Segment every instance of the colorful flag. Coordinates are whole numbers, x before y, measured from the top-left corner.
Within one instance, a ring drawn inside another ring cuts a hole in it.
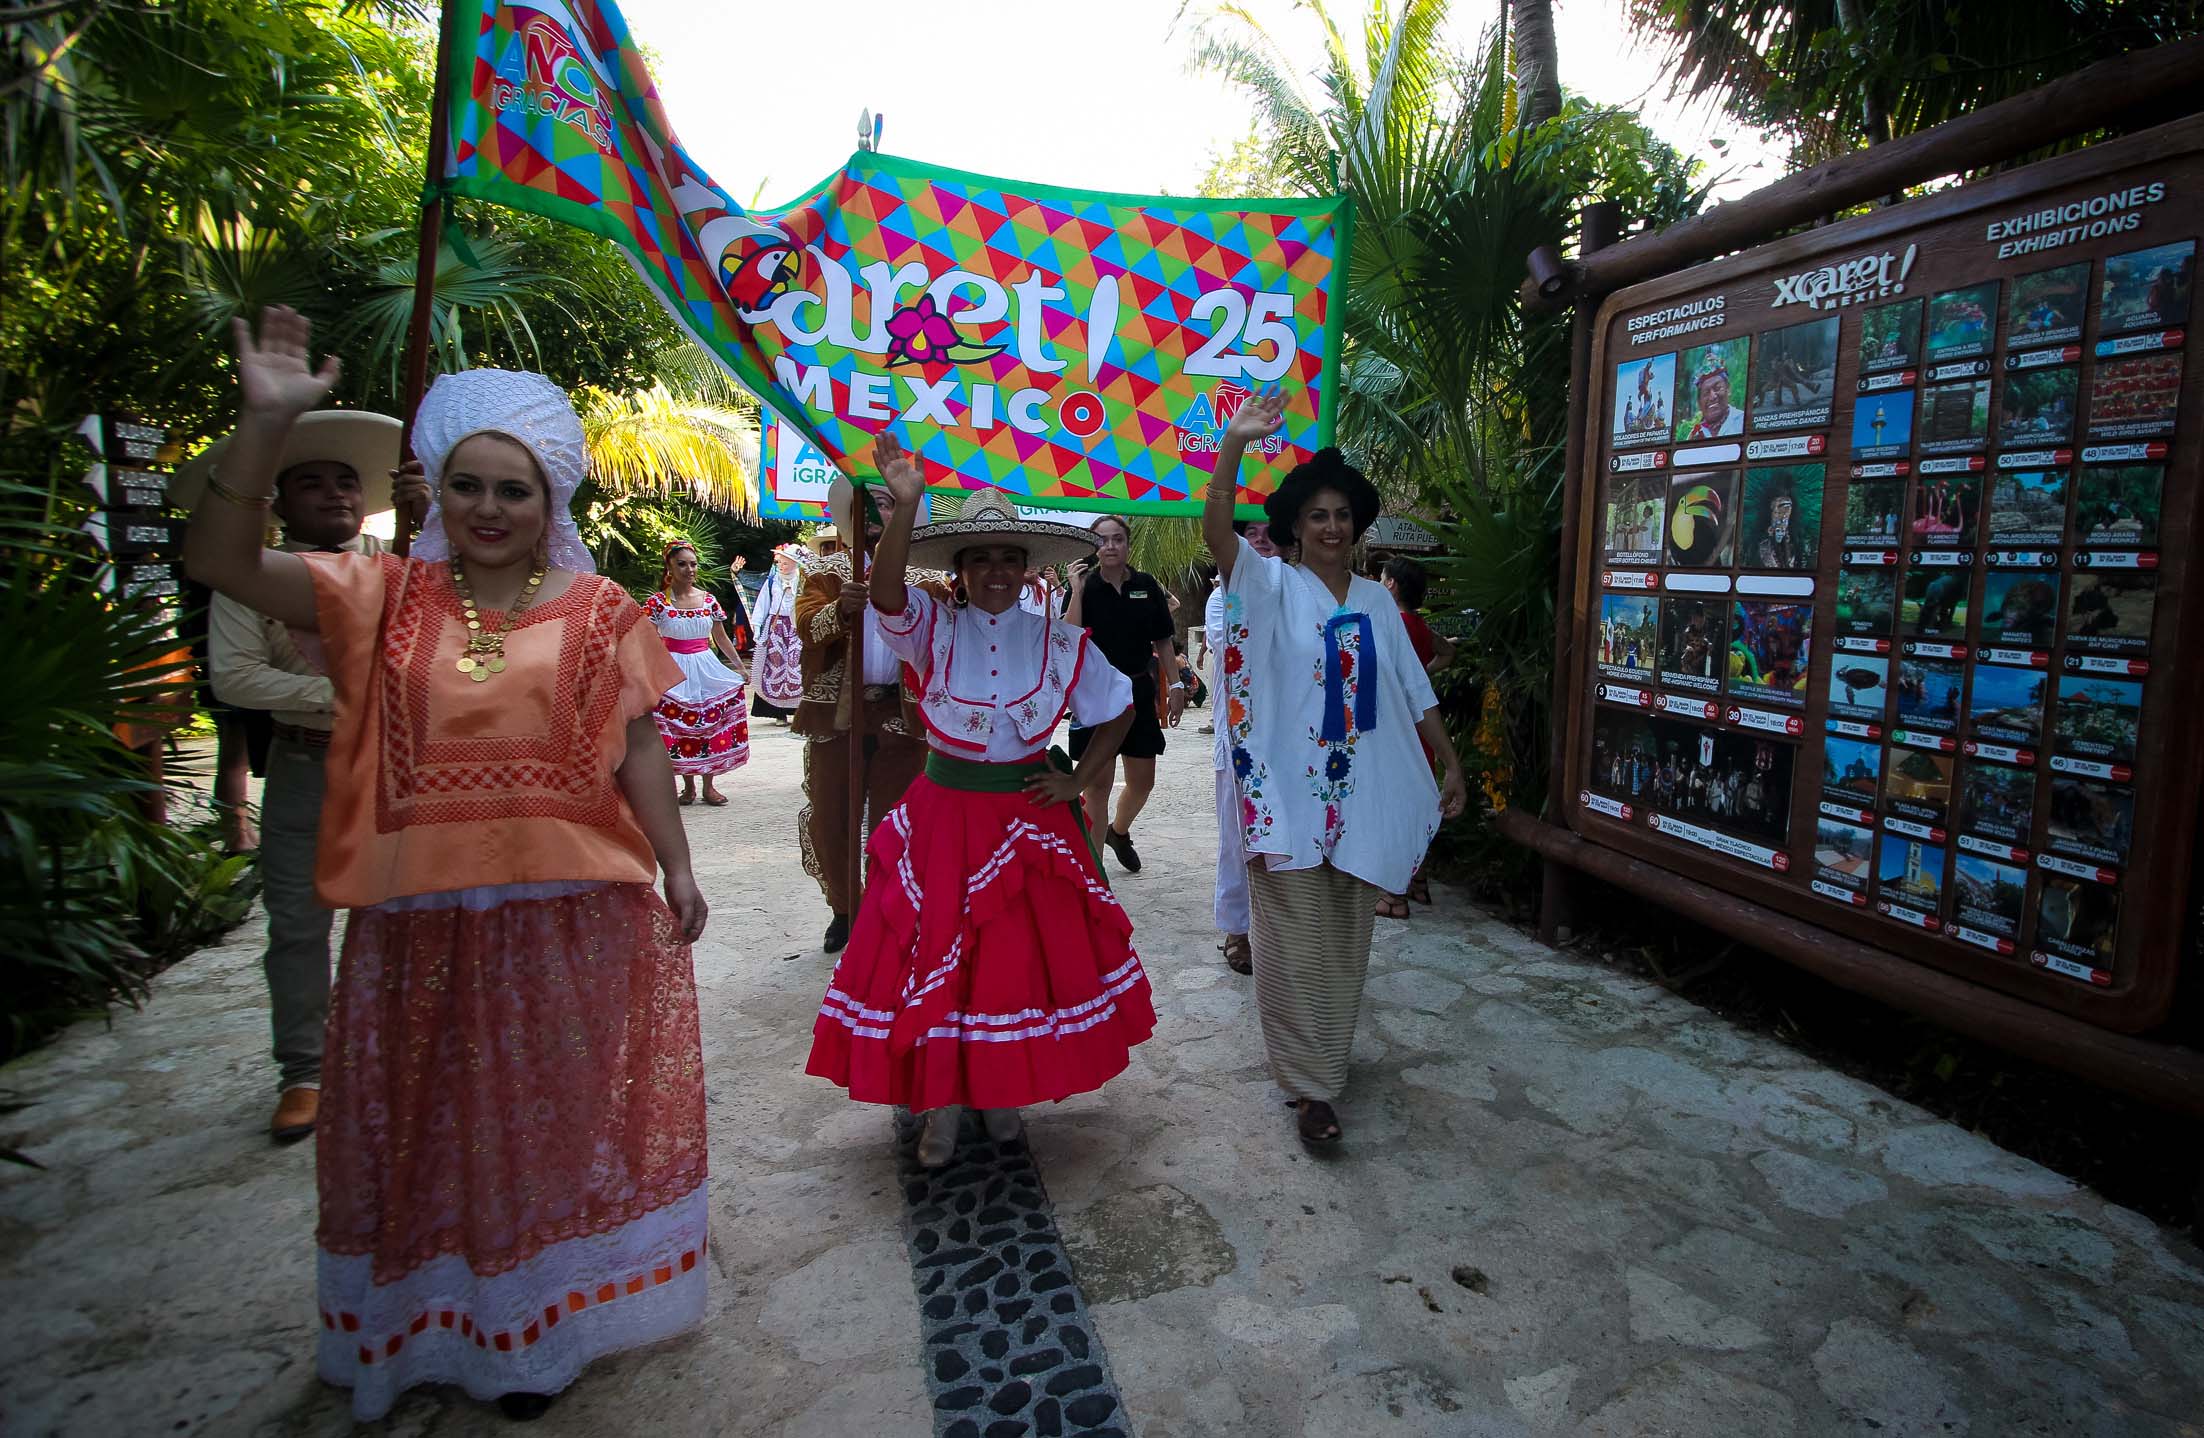
[[[1256,506],[1286,471],[1332,439],[1343,299],[1338,287],[1352,222],[1349,199],[1211,200],[1104,195],[1005,181],[862,151],[803,200],[778,211],[746,213],[682,149],[621,15],[605,0],[449,0],[454,39],[447,191],[536,212],[599,233],[622,247],[677,322],[841,469],[868,476],[873,438],[889,431],[920,458],[930,485],[947,492],[996,485],[1038,507],[1190,514],[1199,508],[1222,429],[1243,400],[1274,384],[1288,397],[1286,427],[1243,467],[1240,503]]]

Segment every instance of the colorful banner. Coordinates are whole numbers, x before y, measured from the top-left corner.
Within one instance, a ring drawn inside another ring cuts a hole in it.
[[[445,189],[570,222],[616,242],[688,333],[845,471],[869,476],[873,438],[889,431],[919,457],[937,490],[998,486],[1039,507],[1183,514],[1198,510],[1222,428],[1246,397],[1275,384],[1288,396],[1287,424],[1244,469],[1240,502],[1256,506],[1283,473],[1332,439],[1342,310],[1337,260],[1350,241],[1349,200],[1210,200],[1104,195],[1005,181],[864,152],[796,205],[748,214],[683,151],[619,12],[603,0],[451,0],[453,104]]]
[[[827,517],[826,497],[834,472],[817,447],[782,424],[769,410],[760,415],[760,472],[758,511],[761,518],[811,524],[824,523]]]

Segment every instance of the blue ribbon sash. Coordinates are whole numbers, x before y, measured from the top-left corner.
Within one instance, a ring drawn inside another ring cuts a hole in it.
[[[1354,724],[1357,731],[1367,732],[1375,728],[1377,687],[1369,668],[1375,657],[1374,630],[1367,614],[1342,610],[1334,614],[1324,626],[1325,662],[1325,704],[1321,738],[1328,742],[1344,741],[1347,736],[1344,690],[1345,676],[1340,637],[1342,629],[1353,628],[1357,636],[1356,652],[1364,671],[1356,679]]]

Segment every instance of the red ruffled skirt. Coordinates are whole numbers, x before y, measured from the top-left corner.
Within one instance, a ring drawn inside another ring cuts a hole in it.
[[[817,1017],[807,1071],[844,1087],[858,1101],[899,1104],[918,1112],[952,1103],[1001,1109],[1057,1100],[1098,1088],[1125,1068],[1130,1049],[1151,1035],[1155,1020],[1148,981],[1132,948],[1130,920],[1102,878],[1069,804],[1038,806],[1025,794],[952,790],[922,775],[876,828],[867,847],[873,866],[852,934]]]

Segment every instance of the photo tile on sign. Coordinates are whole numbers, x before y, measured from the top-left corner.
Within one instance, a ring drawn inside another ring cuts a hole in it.
[[[1917,298],[1867,308],[1862,313],[1858,369],[1862,375],[1899,370],[1919,364],[1923,302]]]
[[[2072,576],[2072,595],[2067,607],[2066,635],[2068,650],[2105,655],[2137,655],[2149,652],[2158,580],[2153,574],[2124,571],[2084,570]]]
[[[2035,448],[2068,444],[2074,439],[2080,371],[2071,365],[2053,368],[2026,370],[2005,375],[1998,411],[1997,441],[2000,448]]]
[[[1643,359],[1625,360],[1616,366],[1610,441],[1613,449],[1634,449],[1668,444],[1671,435],[1678,355],[1671,353]]]
[[[2052,852],[2117,866],[2127,863],[2133,839],[2135,792],[2132,788],[2061,774],[2052,775],[2046,847]]]
[[[1727,620],[1731,602],[1725,598],[1701,598],[1670,595],[1660,600],[1659,629],[1659,678],[1663,687],[1706,694],[1718,692],[1725,671],[1727,651]]]
[[[1737,522],[1739,475],[1734,471],[1681,475],[1670,481],[1667,521],[1666,559],[1669,566],[1692,569],[1725,569],[1731,566]]]
[[[1843,543],[1848,548],[1897,548],[1904,524],[1907,481],[1896,479],[1855,479],[1848,482],[1845,499]]]
[[[1917,423],[1919,450],[1924,455],[1975,453],[1988,448],[1990,383],[1986,378],[1928,386],[1921,395]]]
[[[2058,626],[2062,576],[2056,569],[1995,569],[1984,575],[1979,632],[1983,645],[2021,646],[2041,650],[2049,647]]]
[[[1894,633],[1897,607],[1897,578],[1894,570],[1879,569],[1850,569],[1839,572],[1836,580],[1835,623],[1839,635],[1869,637],[1888,637]]]
[[[2190,239],[2114,256],[2105,262],[2099,302],[2098,334],[2107,335],[2186,326],[2189,318],[2196,243]]]
[[[1745,473],[1743,489],[1743,528],[1736,559],[1741,569],[1812,570],[1815,566],[1822,523],[1825,476],[1824,464],[1749,468]]]
[[[2120,764],[2132,764],[2136,757],[2143,683],[2102,676],[2065,674],[2059,678],[2054,716],[2054,746],[2062,754]]]
[[[2087,880],[2046,873],[2041,877],[2033,942],[2037,948],[2054,956],[2102,969],[2111,968],[2116,950],[2121,901],[2119,889]]]
[[[1866,461],[1903,458],[1911,452],[1916,394],[1910,388],[1883,393],[1863,394],[1854,402],[1852,413],[1851,453],[1855,460]]]
[[[1943,894],[1946,846],[1886,831],[1880,835],[1878,848],[1877,885],[1879,895],[1930,914],[1938,912]]]
[[[2165,468],[2152,464],[2083,467],[2078,480],[2074,530],[2076,545],[2090,549],[2151,550],[2158,548]]]
[[[1916,822],[1937,825],[1945,823],[1950,813],[1956,764],[1955,756],[1914,748],[1888,746],[1884,753],[1884,803],[1888,813]]]
[[[1651,685],[1655,679],[1658,638],[1658,600],[1652,595],[1608,593],[1602,596],[1600,627],[1595,658],[1599,672],[1609,677]]]
[[[1750,426],[1754,432],[1827,426],[1833,411],[1840,322],[1836,315],[1758,334],[1752,362],[1752,386],[1749,400]]]
[[[1976,541],[1983,486],[1980,476],[1923,476],[1915,486],[1910,530],[1915,548],[1972,549]]]
[[[2008,470],[1988,478],[1987,541],[1992,548],[2060,545],[2066,532],[2067,473],[2061,470]]]
[[[2033,770],[1971,759],[1964,767],[1958,822],[1962,831],[2017,847],[2029,844],[2038,778]]]
[[[1999,302],[1999,282],[1993,280],[1933,295],[1928,302],[1923,356],[1928,363],[1987,355],[1994,346]]]
[[[1953,916],[1959,924],[2005,939],[2016,939],[2025,916],[2028,870],[1979,855],[1960,851],[1955,856],[1952,878]]]
[[[2183,380],[2184,358],[2177,352],[2100,361],[2096,369],[2089,400],[2088,439],[2093,442],[2170,437],[2174,433]]]
[[[1820,813],[1816,819],[1813,847],[1815,877],[1855,892],[1864,892],[1870,875],[1875,834],[1871,828]]]
[[[1740,600],[1732,608],[1725,690],[1734,697],[1798,707],[1806,701],[1812,653],[1813,605]]]
[[[1664,521],[1669,485],[1666,475],[1645,475],[1621,475],[1610,477],[1605,516],[1605,556],[1610,562],[1620,564],[1658,565],[1664,554]]]
[[[1905,729],[1946,734],[1956,731],[1962,707],[1964,676],[1962,666],[1948,661],[1903,658],[1899,661],[1897,684],[1897,723]]]
[[[1970,738],[2006,746],[2030,747],[2041,743],[2046,701],[2053,680],[2044,670],[1980,664],[1973,667],[1966,730]]]
[[[1850,737],[1831,734],[1824,737],[1822,791],[1825,800],[1872,812],[1877,806],[1883,768],[1884,748],[1879,742],[1858,740]]]
[[[2090,266],[2083,262],[2035,272],[2015,279],[2008,303],[2008,349],[2073,343],[2081,338],[2090,291]]]
[[[1887,710],[1890,691],[1890,660],[1888,656],[1831,651],[1829,663],[1829,712],[1842,717],[1880,722]]]
[[[1914,566],[1906,571],[1900,603],[1900,634],[1914,638],[1965,641],[1971,617],[1971,590],[1975,579],[1971,568]]]
[[[1741,337],[1686,349],[1679,369],[1673,435],[1677,444],[1742,436],[1746,431],[1750,337]]]

